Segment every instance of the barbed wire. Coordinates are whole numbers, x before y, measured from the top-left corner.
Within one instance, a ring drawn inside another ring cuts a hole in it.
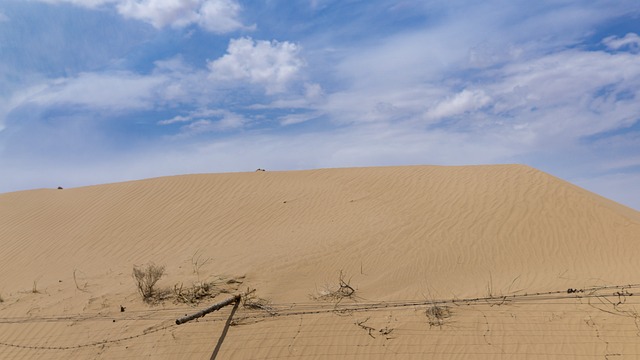
[[[239,314],[242,319],[259,319],[330,314],[351,314],[361,312],[401,309],[411,307],[440,306],[485,306],[489,308],[484,311],[493,311],[499,314],[501,305],[516,304],[551,304],[594,306],[590,303],[566,304],[566,300],[599,299],[619,299],[617,304],[610,300],[603,305],[613,305],[624,304],[621,300],[634,295],[630,290],[640,288],[640,284],[628,284],[626,285],[614,285],[531,293],[458,299],[418,300],[343,303],[339,304],[323,303],[291,303],[269,304],[270,311],[246,310]],[[4,341],[0,341],[0,345],[13,348],[35,350],[70,350],[108,345],[140,338],[177,327],[174,322],[164,325],[158,325],[144,330],[138,334],[74,345],[62,346],[27,345]],[[0,317],[0,324],[22,324],[42,322],[73,322],[114,320],[114,315],[104,314],[76,314],[70,315],[31,317]],[[185,308],[164,308],[133,312],[123,318],[118,318],[119,321],[152,321],[158,319],[164,321],[172,320],[184,312]],[[266,334],[280,340],[287,339],[291,332],[278,332],[272,324]],[[203,322],[213,322],[225,320],[227,315],[219,314],[202,319]],[[637,335],[611,335],[610,338],[628,338],[637,337]],[[542,322],[524,321],[522,326],[542,324]],[[455,329],[455,336],[466,336],[460,329]],[[202,336],[210,340],[211,332],[202,332]],[[477,336],[477,330],[469,329],[470,336]],[[526,330],[531,337],[537,336],[530,330]],[[507,337],[519,335],[515,333],[502,335]],[[630,326],[628,332],[635,331],[630,324],[624,324]],[[638,305],[628,301],[626,305]],[[620,290],[611,292],[604,293],[610,290]],[[636,315],[636,331],[638,327]],[[291,328],[289,324],[283,327]],[[556,344],[541,342],[541,344]],[[336,336],[333,334],[326,337]]]
[[[69,350],[90,347],[98,346],[130,340],[138,338],[154,333],[168,329],[177,326],[174,324],[171,324],[158,328],[144,331],[140,334],[113,339],[93,342],[82,344],[66,346],[39,346],[23,345],[4,342],[0,340],[0,345],[17,348],[37,350]]]

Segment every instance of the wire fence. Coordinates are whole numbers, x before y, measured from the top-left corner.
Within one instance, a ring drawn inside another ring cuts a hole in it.
[[[631,359],[640,357],[640,317],[636,309],[640,302],[639,284],[631,284],[530,294],[462,299],[415,300],[384,302],[366,302],[355,299],[345,299],[339,302],[318,302],[270,304],[268,309],[238,309],[222,349],[220,358],[258,359],[367,358],[495,358]],[[230,309],[224,309],[193,322],[177,326],[174,320],[184,315],[185,307],[168,307],[127,313],[117,317],[100,314],[79,314],[54,316],[0,317],[0,359],[47,359],[90,358],[94,359],[165,358],[209,358],[228,318]],[[427,311],[437,307],[441,312]]]

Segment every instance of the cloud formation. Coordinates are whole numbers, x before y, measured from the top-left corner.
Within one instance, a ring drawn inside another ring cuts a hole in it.
[[[197,25],[208,31],[221,34],[243,29],[251,29],[255,27],[243,25],[240,19],[241,5],[235,0],[37,0],[42,2],[53,3],[69,3],[74,5],[92,8],[108,5],[114,5],[119,13],[124,17],[146,22],[158,28],[169,26],[176,28],[181,28],[192,25]]]
[[[158,125],[184,124],[181,128],[181,135],[193,135],[201,133],[210,132],[226,131],[240,128],[245,125],[248,121],[244,116],[227,110],[219,109],[198,109],[200,110],[191,111],[186,115],[179,115],[170,119],[158,121]]]
[[[608,48],[614,50],[618,50],[622,48],[628,48],[628,49],[636,52],[640,50],[640,36],[634,33],[627,33],[624,37],[620,38],[616,36],[611,36],[604,39],[603,42]]]
[[[93,8],[101,6],[108,4],[117,3],[124,0],[35,0],[45,3],[53,4],[66,3],[78,6]]]
[[[260,40],[256,41],[250,38],[238,38],[230,41],[226,54],[219,59],[209,62],[208,66],[211,72],[210,78],[215,81],[233,82],[238,81],[246,81],[253,84],[264,86],[269,94],[277,93],[285,91],[289,83],[296,78],[304,64],[299,54],[300,50],[299,46],[290,42],[266,41]]]
[[[248,86],[258,85],[268,96],[286,93],[289,84],[297,78],[304,63],[299,54],[299,47],[293,43],[272,41],[255,41],[249,38],[231,39],[226,55],[207,63],[208,69],[199,69],[186,64],[180,56],[155,62],[153,70],[147,74],[139,74],[128,71],[88,72],[71,77],[50,79],[13,93],[11,97],[0,102],[0,132],[4,127],[7,117],[18,108],[31,107],[44,109],[63,106],[69,109],[90,109],[117,113],[126,111],[155,110],[187,105],[191,110],[170,120],[159,121],[158,125],[166,125],[180,121],[189,123],[182,127],[182,133],[197,133],[238,128],[247,124],[246,118],[231,111],[219,109],[208,110],[217,106],[224,106],[225,98],[236,86],[242,92]],[[302,105],[308,105],[309,101],[320,96],[322,90],[318,84],[305,84],[305,99]]]
[[[196,24],[209,31],[217,33],[226,33],[245,28],[238,18],[242,7],[234,0],[191,0],[187,1],[181,0],[148,0],[144,1],[136,0],[121,0],[117,6],[118,10],[123,16],[147,22],[159,29],[166,26],[179,27],[184,27],[192,24]]]
[[[491,100],[482,90],[472,90],[464,89],[464,90],[448,98],[441,101],[425,114],[428,119],[435,120],[453,116],[457,116],[469,112],[476,111],[488,104]]]
[[[134,110],[149,109],[156,103],[158,96],[157,89],[168,80],[161,76],[143,76],[126,72],[100,74],[96,73],[83,73],[76,77],[55,79],[26,89],[15,93],[0,110],[0,126],[9,113],[21,107],[38,107],[43,108],[59,106],[77,107],[82,108],[104,110],[115,113]]]

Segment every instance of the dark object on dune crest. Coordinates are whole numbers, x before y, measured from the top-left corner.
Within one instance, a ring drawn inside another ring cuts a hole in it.
[[[58,190],[62,190],[64,188],[60,186],[57,187]]]

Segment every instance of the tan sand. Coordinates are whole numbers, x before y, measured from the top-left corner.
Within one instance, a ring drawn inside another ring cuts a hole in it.
[[[61,190],[48,189],[0,194],[0,359],[209,359],[231,310],[230,306],[191,323],[175,326],[175,319],[229,297],[225,292],[194,307],[168,299],[154,306],[143,303],[132,278],[132,266],[152,262],[166,266],[167,274],[156,284],[160,290],[207,280],[233,294],[256,288],[256,295],[271,302],[262,309],[239,308],[221,348],[218,359],[425,359],[631,359],[640,357],[640,276],[637,256],[640,252],[640,213],[534,169],[519,165],[452,167],[419,166],[221,174],[179,176]],[[338,288],[340,270],[356,293],[341,300],[320,298]],[[193,262],[209,259],[195,274]],[[231,277],[243,283],[226,284]]]

